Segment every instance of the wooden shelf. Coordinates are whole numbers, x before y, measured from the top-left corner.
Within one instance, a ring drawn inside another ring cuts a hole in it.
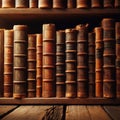
[[[64,104],[67,105],[79,105],[77,104],[82,105],[120,105],[120,98],[111,99],[103,98],[25,98],[21,99],[7,98],[0,98],[0,104],[9,105],[13,104],[18,105],[28,105],[26,104],[33,105],[48,105],[46,104],[51,105],[55,104],[58,105]]]

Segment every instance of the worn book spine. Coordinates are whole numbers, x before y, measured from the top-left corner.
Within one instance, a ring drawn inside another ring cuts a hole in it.
[[[98,97],[103,97],[103,31],[102,27],[95,27],[94,32],[95,30],[95,74],[96,72],[95,77],[95,96]]]
[[[38,0],[29,0],[29,8],[38,8]]]
[[[103,0],[103,7],[106,8],[113,8],[114,6],[114,0]]]
[[[77,91],[76,86],[77,88],[76,84],[77,82],[76,80],[77,76],[76,78],[77,72],[76,68],[77,58],[76,56],[77,52],[76,46],[77,40],[77,30],[70,28],[72,29],[67,29],[65,30],[66,36],[66,52],[65,50],[66,54],[66,61],[65,59],[66,67],[66,71],[65,69],[66,77],[66,92],[65,96],[69,98],[74,97],[78,96],[77,95]]]
[[[89,0],[76,0],[76,7],[79,8],[88,8],[89,6]]]
[[[91,8],[102,8],[102,0],[91,0]]]
[[[114,7],[116,8],[120,8],[120,0],[115,0]]]
[[[5,30],[4,33],[4,97],[12,97],[13,95],[13,30]]]
[[[18,8],[28,8],[29,6],[29,0],[15,0],[15,7]]]
[[[43,50],[42,45],[43,47],[42,42],[43,42],[42,39],[42,34],[36,34],[36,97],[41,97],[42,95],[42,48]]]
[[[14,8],[15,6],[15,0],[2,0],[2,8]]]
[[[52,0],[38,0],[38,8],[52,8]]]
[[[27,93],[27,85],[26,87],[27,83],[27,42],[28,38],[27,31],[27,26],[25,25],[14,25],[13,29],[14,31],[14,42],[13,53],[14,51],[13,58],[13,62],[14,60],[13,65],[13,97],[16,98],[21,98],[26,97]]]
[[[27,96],[30,97],[36,97],[36,35],[34,34],[28,34],[28,48],[27,53],[28,51],[27,59],[27,63],[28,63],[27,67],[28,71],[27,82]]]
[[[76,8],[76,0],[67,0],[67,8]]]
[[[55,97],[55,52],[56,54],[55,47],[55,41],[56,35],[55,28],[55,24],[43,24],[43,72],[42,76],[43,74],[42,78],[43,76],[42,92],[42,96],[45,97]]]
[[[78,25],[77,24],[76,28],[78,32],[77,35],[77,97],[88,97],[88,61],[87,63],[88,59],[88,44],[87,46],[88,42],[88,31],[86,26],[82,24]]]
[[[114,19],[110,18],[105,18],[102,20],[103,34],[104,47],[103,56],[103,97],[110,98],[114,98],[116,95],[116,85],[115,85],[116,83],[115,76],[116,78],[115,73],[115,23]]]
[[[60,30],[56,32],[56,97],[65,97],[65,31],[61,30]]]
[[[3,85],[4,83],[4,74],[3,76],[4,68],[4,63],[3,65],[4,61],[4,29],[0,29],[0,97],[3,97],[3,93],[4,89]]]
[[[66,1],[67,0],[53,0],[53,8],[58,8],[59,9],[66,8],[66,4],[67,6]]]

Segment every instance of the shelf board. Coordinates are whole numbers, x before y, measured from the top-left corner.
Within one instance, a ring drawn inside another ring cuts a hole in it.
[[[77,104],[82,105],[120,105],[120,98],[111,99],[103,98],[25,98],[21,99],[7,98],[0,98],[0,104],[9,105],[13,104],[18,105],[28,105],[26,104],[31,105],[55,105],[53,104],[59,105],[63,104],[68,105],[79,105]]]

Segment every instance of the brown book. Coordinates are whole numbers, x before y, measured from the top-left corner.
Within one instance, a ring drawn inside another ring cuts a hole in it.
[[[76,8],[76,0],[67,0],[67,8]]]
[[[91,0],[91,8],[102,8],[102,0]]]
[[[66,8],[66,0],[53,0],[53,8],[60,8],[58,9]]]
[[[61,30],[60,30],[56,32],[56,97],[65,97],[65,31]]]
[[[116,8],[120,8],[120,0],[115,0],[114,7]]]
[[[77,88],[76,84],[77,82],[76,80],[77,76],[76,78],[77,72],[76,67],[77,59],[76,54],[77,56],[77,49],[76,44],[77,46],[76,42],[77,44],[77,30],[70,28],[72,29],[67,29],[65,30],[66,36],[66,52],[65,50],[66,54],[66,61],[65,59],[66,67],[66,71],[65,69],[66,75],[66,92],[65,96],[69,98],[74,97],[78,96],[77,95],[77,91],[76,86]]]
[[[103,76],[102,78],[103,74],[103,31],[102,27],[95,27],[94,32],[95,30],[95,73],[96,71],[95,78],[95,96],[98,97],[103,97]]]
[[[18,8],[28,8],[29,6],[29,0],[15,0],[15,7]]]
[[[54,34],[56,34],[55,29],[55,24],[43,24],[43,71],[42,76],[43,74],[42,78],[43,76],[42,92],[42,96],[45,97],[55,97],[55,52],[56,54],[55,49],[55,39],[56,35]]]
[[[29,0],[29,8],[38,8],[38,0]]]
[[[28,68],[28,72],[27,83],[27,88],[28,86],[27,91],[27,96],[30,97],[36,97],[36,35],[34,34],[28,34],[28,53],[27,60],[28,66],[27,64]]]
[[[88,59],[88,44],[87,46],[88,42],[88,31],[86,26],[82,24],[78,25],[76,27],[77,31],[78,29],[77,40],[77,97],[88,97],[88,61],[87,63]]]
[[[88,8],[89,6],[89,0],[76,0],[76,7],[79,8]]]
[[[2,8],[14,8],[15,6],[15,0],[2,0]]]
[[[114,6],[114,0],[103,0],[103,7],[106,8],[113,8]]]
[[[36,34],[36,97],[41,97],[42,95],[42,48],[43,50],[42,45],[42,34]]]
[[[4,33],[4,97],[12,97],[13,95],[13,30],[5,30]]]
[[[114,19],[110,18],[105,18],[102,20],[103,34],[104,47],[103,56],[103,97],[110,98],[114,98],[116,95],[116,88],[115,83],[116,85],[115,76],[115,24]]]
[[[38,7],[41,8],[52,8],[52,1],[50,0],[38,0]]]
[[[4,61],[4,29],[0,29],[0,97],[4,97],[3,96],[4,91],[3,93],[4,88],[3,83],[4,85],[4,74],[3,76],[4,68],[4,63],[3,65]]]
[[[13,97],[16,98],[21,98],[26,97],[26,93],[27,89],[26,91],[27,77],[27,42],[28,38],[27,31],[27,26],[25,25],[14,25],[13,30],[14,28],[14,46],[13,53],[14,51],[13,58],[14,63],[13,66]]]

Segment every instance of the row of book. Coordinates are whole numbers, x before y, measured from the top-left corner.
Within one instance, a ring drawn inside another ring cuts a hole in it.
[[[101,23],[101,26],[95,27],[93,31],[88,31],[88,25],[80,24],[72,28],[68,28],[64,30],[56,30],[55,24],[43,24],[41,34],[28,34],[28,25],[14,25],[12,30],[0,29],[0,97],[12,97],[16,98],[31,97],[68,97],[66,98],[76,97],[80,98],[87,97],[100,97],[111,98],[120,97],[120,22],[116,21],[112,18],[104,18]]]
[[[103,8],[101,7],[108,8],[120,8],[120,1],[118,0],[1,0],[1,7],[4,8],[15,8],[13,7],[18,8],[60,8],[58,9],[65,8],[91,8],[89,7],[94,8]]]

